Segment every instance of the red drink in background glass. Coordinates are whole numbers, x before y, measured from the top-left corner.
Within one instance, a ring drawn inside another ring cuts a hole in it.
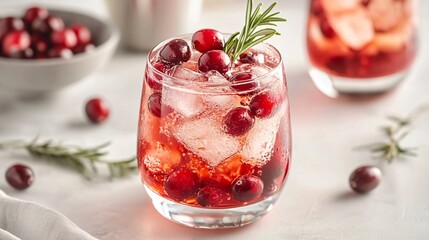
[[[269,211],[276,200],[285,182],[290,164],[291,146],[289,107],[285,74],[282,59],[278,51],[270,45],[262,43],[246,51],[224,76],[217,71],[199,72],[197,62],[201,54],[192,50],[191,60],[167,69],[157,60],[160,50],[167,41],[157,46],[149,53],[143,89],[139,122],[138,149],[139,168],[141,177],[156,209],[164,216],[172,220],[189,226],[207,228],[235,227],[253,222]],[[241,80],[251,73],[251,80]],[[185,36],[184,40],[190,43],[190,36]]]
[[[307,29],[307,49],[309,58],[313,68],[310,72],[314,81],[318,81],[323,73],[330,77],[333,86],[338,92],[355,93],[373,93],[387,90],[398,84],[405,75],[415,57],[417,50],[416,9],[417,1],[413,0],[311,0]]]

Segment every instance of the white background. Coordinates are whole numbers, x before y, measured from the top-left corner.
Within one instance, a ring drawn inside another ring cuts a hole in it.
[[[137,176],[111,182],[103,180],[88,182],[75,172],[42,162],[33,160],[21,151],[0,152],[0,176],[14,162],[27,162],[36,172],[36,181],[32,187],[22,192],[15,191],[7,185],[3,177],[0,178],[0,188],[11,196],[36,202],[58,210],[91,234],[101,239],[345,239],[429,239],[429,146],[428,142],[429,126],[429,112],[417,119],[410,134],[404,141],[404,146],[418,146],[418,157],[381,165],[384,175],[381,185],[370,194],[362,196],[352,193],[348,186],[348,178],[353,169],[364,164],[380,165],[380,161],[372,159],[368,152],[353,150],[357,146],[380,140],[381,136],[377,129],[384,122],[387,114],[403,114],[429,99],[429,82],[427,73],[429,30],[428,1],[420,1],[421,21],[420,36],[421,44],[418,58],[409,76],[396,90],[382,96],[357,98],[345,97],[331,99],[318,92],[306,73],[305,32],[307,1],[286,0],[280,3],[279,9],[289,22],[280,25],[281,36],[270,41],[282,52],[286,65],[292,114],[293,138],[293,162],[289,179],[274,210],[256,223],[243,228],[230,230],[200,230],[183,227],[162,218],[154,209]],[[68,142],[90,145],[112,140],[111,159],[135,155],[137,121],[142,81],[146,55],[120,50],[105,68],[82,82],[52,97],[44,99],[22,99],[0,89],[0,140],[22,138],[30,141],[37,133],[44,139],[51,138]],[[245,1],[213,1],[206,2],[198,28],[206,27],[215,28],[225,32],[237,31],[242,26]],[[92,96],[102,96],[110,101],[112,114],[108,122],[98,127],[87,123],[83,111],[84,102]],[[106,16],[106,10],[102,1],[90,0],[59,1],[45,0],[40,2],[90,11],[101,16]],[[1,0],[0,6],[26,6],[31,1]]]

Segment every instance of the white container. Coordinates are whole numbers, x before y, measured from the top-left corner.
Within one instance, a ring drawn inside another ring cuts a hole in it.
[[[143,51],[149,51],[160,42],[166,39],[176,36],[181,35],[195,31],[194,26],[198,23],[202,7],[203,0],[105,0],[113,20],[117,25],[121,32],[122,42],[125,46],[134,50]]]

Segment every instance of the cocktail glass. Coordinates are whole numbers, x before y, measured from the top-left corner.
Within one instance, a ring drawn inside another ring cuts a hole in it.
[[[334,96],[340,93],[364,94],[383,92],[396,86],[406,75],[416,55],[417,49],[416,8],[417,0],[311,0],[307,28],[307,49],[311,67],[309,72],[317,87],[326,94]]]
[[[247,50],[241,58],[234,63],[230,71],[223,75],[216,71],[198,73],[197,60],[201,54],[193,51],[190,60],[170,68],[164,72],[159,70],[157,59],[160,50],[169,40],[156,46],[148,55],[140,111],[138,141],[138,159],[140,175],[154,206],[161,215],[175,222],[197,228],[222,228],[242,226],[257,220],[271,210],[283,187],[287,177],[291,159],[291,138],[289,108],[285,72],[281,55],[272,45],[261,43]],[[247,81],[229,82],[225,76],[232,76],[239,73],[251,73],[255,77]],[[180,37],[190,44],[191,35]]]

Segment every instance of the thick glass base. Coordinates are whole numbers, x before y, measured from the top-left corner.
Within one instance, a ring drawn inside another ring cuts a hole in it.
[[[166,218],[180,224],[196,228],[216,229],[223,228],[233,228],[243,226],[251,223],[259,219],[271,210],[278,197],[280,192],[260,202],[248,206],[226,209],[205,209],[188,206],[171,201],[164,198],[159,195],[146,186],[145,188],[152,200],[154,206],[159,213]]]
[[[388,90],[394,87],[399,84],[406,75],[408,71],[404,71],[390,75],[381,77],[359,79],[342,77],[330,75],[316,68],[312,68],[308,71],[311,77],[317,88],[325,94],[331,97],[336,97],[339,93],[350,94],[374,94],[383,92]]]

